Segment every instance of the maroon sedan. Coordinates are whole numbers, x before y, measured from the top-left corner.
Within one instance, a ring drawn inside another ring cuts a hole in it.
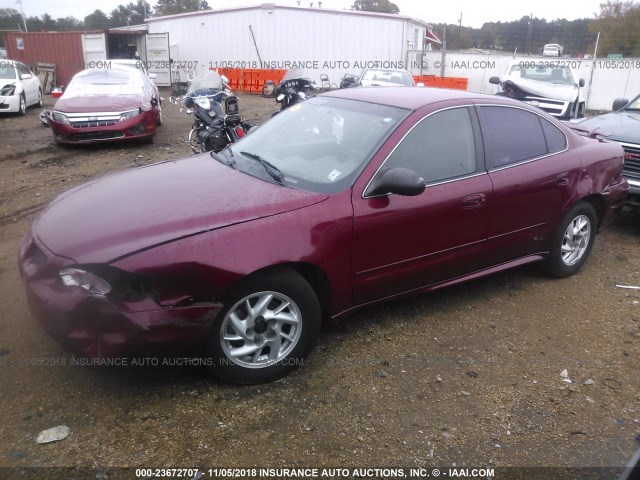
[[[151,139],[155,134],[157,125],[161,125],[162,121],[160,99],[157,88],[153,82],[143,71],[130,67],[106,63],[110,68],[93,69],[85,70],[76,74],[62,96],[56,103],[53,111],[47,112],[47,120],[57,143],[89,143],[130,139]]]
[[[323,322],[332,322],[355,309],[392,298],[429,291],[537,261],[549,272],[560,277],[575,274],[589,257],[597,231],[611,221],[622,207],[629,186],[622,176],[623,149],[617,144],[579,134],[537,109],[507,98],[428,88],[345,89],[321,95],[289,108],[223,152],[167,162],[112,175],[75,188],[55,199],[33,224],[20,249],[20,263],[30,306],[45,330],[65,347],[92,358],[189,356],[209,366],[214,374],[230,382],[251,383],[274,380],[293,368],[314,344]]]

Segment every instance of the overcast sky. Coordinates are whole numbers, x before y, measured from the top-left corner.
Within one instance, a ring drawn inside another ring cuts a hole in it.
[[[483,23],[490,21],[507,21],[518,20],[523,16],[532,14],[538,18],[544,18],[549,21],[559,18],[573,19],[580,18],[592,18],[599,10],[599,5],[605,0],[581,0],[577,1],[539,0],[527,6],[520,2],[464,0],[425,1],[407,0],[393,0],[400,9],[401,14],[411,16],[432,23],[457,23],[462,12],[462,26],[481,27]],[[80,19],[100,8],[107,14],[119,5],[137,0],[102,0],[98,1],[60,0],[22,0],[22,5],[26,16],[39,16],[47,12],[55,18],[70,16]],[[228,0],[224,2],[217,0],[208,0],[209,5],[215,9],[246,5],[258,5],[265,2],[253,0]],[[354,0],[323,0],[322,8],[348,9]],[[20,8],[16,0],[0,0],[0,8]],[[270,2],[280,5],[297,5],[297,0],[282,0]],[[310,0],[302,0],[301,6],[309,6]],[[150,4],[155,6],[155,0],[150,0]],[[314,0],[314,8],[318,1]]]

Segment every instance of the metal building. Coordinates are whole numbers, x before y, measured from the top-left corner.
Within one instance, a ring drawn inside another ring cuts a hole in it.
[[[377,66],[415,70],[416,62],[420,62],[422,52],[430,49],[430,42],[439,42],[428,23],[407,16],[388,14],[262,4],[255,6],[203,11],[145,19],[150,34],[168,34],[169,54],[174,69],[199,71],[208,68],[251,68],[298,69],[300,75],[319,82],[321,74],[328,74],[331,84],[337,84],[345,74],[359,75],[364,68]],[[154,52],[148,52],[148,61],[162,63],[166,60],[164,48]]]

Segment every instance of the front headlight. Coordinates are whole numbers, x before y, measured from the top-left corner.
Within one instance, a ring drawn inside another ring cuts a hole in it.
[[[67,116],[63,114],[56,111],[53,111],[51,115],[53,120],[58,123],[64,124],[66,125],[70,125],[70,121],[68,120]]]
[[[133,110],[127,111],[121,114],[119,120],[120,122],[132,118],[141,113],[139,108],[135,110]]]
[[[77,268],[67,268],[60,271],[59,275],[64,285],[68,287],[79,287],[94,295],[105,296],[110,293],[112,289],[110,284],[106,281],[84,270]]]
[[[98,264],[78,265],[62,269],[59,273],[62,282],[66,287],[73,288],[78,287],[93,295],[107,297],[111,300],[120,301],[135,302],[150,298],[155,299],[157,295],[150,282],[145,278],[136,274],[122,270],[113,266]]]
[[[12,84],[6,84],[0,91],[0,96],[10,96],[14,95],[16,88],[16,86]]]

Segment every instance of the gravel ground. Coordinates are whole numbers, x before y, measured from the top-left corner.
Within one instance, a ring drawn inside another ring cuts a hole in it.
[[[201,369],[142,376],[128,369],[70,365],[71,357],[46,336],[30,315],[16,264],[18,245],[34,215],[59,193],[91,178],[153,162],[190,155],[186,142],[191,118],[166,101],[164,108],[165,122],[152,144],[108,145],[76,148],[56,147],[49,130],[38,123],[38,109],[30,109],[25,117],[0,116],[3,149],[0,153],[0,385],[0,467],[273,467],[472,466],[621,467],[639,446],[640,425],[640,290],[618,289],[617,284],[640,286],[640,215],[626,211],[616,224],[600,234],[587,265],[577,276],[561,280],[549,278],[532,265],[439,292],[390,303],[354,314],[333,330],[324,333],[305,365],[284,379],[264,386],[237,387],[218,382]],[[241,94],[241,110],[248,120],[261,121],[277,108],[274,100]],[[40,430],[66,424],[71,434],[62,441],[41,445],[34,442]],[[18,470],[0,470],[0,478],[10,478]],[[560,374],[566,369],[570,384]]]

